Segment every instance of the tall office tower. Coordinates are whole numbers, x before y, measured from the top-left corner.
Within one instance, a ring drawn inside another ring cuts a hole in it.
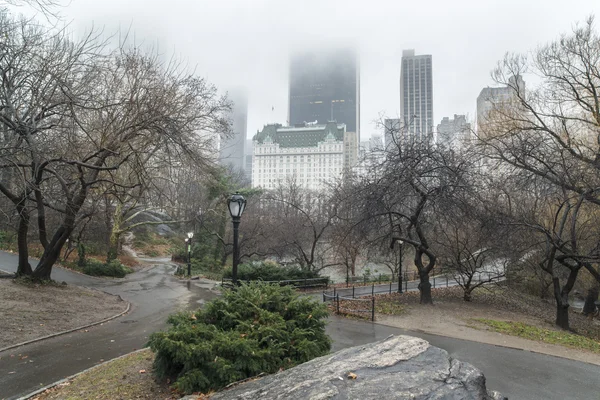
[[[449,119],[449,117],[444,117],[441,122],[437,127],[437,143],[447,148],[458,149],[466,145],[469,141],[471,130],[471,125],[466,120],[466,115],[457,115],[455,114],[453,119]]]
[[[252,186],[252,179],[253,157],[253,143],[252,139],[247,139],[246,141],[245,154],[245,176],[248,183]]]
[[[221,142],[219,154],[219,161],[221,165],[228,165],[237,170],[245,170],[245,147],[247,131],[247,117],[248,103],[246,89],[238,88],[232,90],[228,91],[228,97],[233,103],[233,105],[231,117],[233,121],[233,135]]]
[[[310,122],[322,124],[332,121],[346,125],[347,132],[356,132],[358,142],[360,138],[360,70],[358,54],[355,49],[349,48],[310,51],[294,54],[290,60],[289,93],[289,104],[288,123],[292,126]]]
[[[526,89],[524,81],[520,75],[509,77],[509,85],[502,87],[485,87],[480,93],[477,99],[477,113],[476,117],[477,137],[484,138],[490,134],[486,128],[493,122],[494,116],[494,110],[500,110],[505,107],[519,106],[515,90],[517,89],[524,94]]]
[[[415,55],[414,50],[404,50],[403,52],[400,77],[400,108],[401,120],[406,130],[405,134],[407,143],[422,142],[428,142],[432,141],[434,124],[433,119],[433,91],[432,68],[432,55]]]

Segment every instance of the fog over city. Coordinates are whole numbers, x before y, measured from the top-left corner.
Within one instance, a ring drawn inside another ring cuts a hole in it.
[[[434,120],[436,125],[443,117],[464,114],[473,120],[476,98],[483,87],[494,85],[489,73],[506,52],[527,52],[570,31],[576,22],[583,22],[589,15],[600,15],[600,2],[593,0],[574,0],[567,3],[559,0],[457,1],[404,2],[377,0],[367,2],[352,0],[309,0],[297,1],[265,0],[193,1],[119,0],[73,0],[60,11],[64,21],[78,31],[89,30],[91,26],[104,29],[106,34],[130,31],[137,43],[155,47],[166,57],[175,55],[221,89],[242,86],[248,89],[248,138],[265,124],[273,122],[285,123],[287,118],[289,54],[296,49],[317,47],[329,44],[355,44],[360,48],[361,137],[365,138],[375,132],[381,133],[374,123],[382,113],[392,118],[399,115],[399,85],[400,63],[403,49],[415,49],[416,54],[431,54],[433,58]]]

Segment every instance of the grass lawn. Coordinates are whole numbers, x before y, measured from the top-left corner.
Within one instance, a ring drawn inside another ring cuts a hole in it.
[[[495,331],[510,335],[538,341],[591,351],[596,353],[600,353],[600,342],[586,337],[569,332],[546,329],[518,322],[493,320],[489,319],[478,318],[473,320],[485,325]]]
[[[179,395],[171,391],[166,384],[160,384],[155,381],[152,375],[152,363],[155,356],[149,348],[141,351],[132,353],[120,358],[101,365],[53,388],[33,398],[39,400],[55,400],[62,399],[66,400],[87,399],[107,400],[130,399],[159,399],[163,400],[178,399]]]

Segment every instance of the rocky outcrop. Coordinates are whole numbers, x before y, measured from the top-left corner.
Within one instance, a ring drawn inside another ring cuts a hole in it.
[[[425,340],[407,336],[392,336],[382,341],[346,349],[327,356],[318,358],[285,371],[256,380],[240,384],[211,396],[211,400],[244,400],[305,399],[309,400],[342,399],[387,399],[475,399],[479,400],[504,399],[500,394],[487,392],[484,375],[471,365],[451,358],[446,351],[432,346]]]

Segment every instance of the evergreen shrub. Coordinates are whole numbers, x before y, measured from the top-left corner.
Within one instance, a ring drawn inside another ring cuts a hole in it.
[[[170,326],[166,332],[157,332],[150,336],[149,345],[155,353],[154,372],[158,378],[172,380],[176,389],[184,393],[205,392],[220,389],[231,383],[265,373],[273,373],[282,368],[286,369],[328,353],[332,344],[325,332],[326,307],[315,300],[297,295],[292,288],[258,282],[242,285],[235,291],[225,291],[222,297],[207,304],[204,309],[193,312],[184,312],[172,315],[167,319]]]
[[[243,281],[253,281],[257,280],[268,281],[275,281],[311,278],[318,278],[320,274],[310,271],[304,270],[297,266],[282,266],[273,262],[266,261],[264,262],[256,262],[246,263],[238,265],[237,279]],[[224,278],[231,278],[232,276],[231,268],[229,268],[224,271]]]
[[[125,277],[129,273],[134,272],[130,268],[122,264],[117,260],[113,260],[106,264],[94,259],[87,259],[85,265],[82,270],[82,272],[88,275],[97,276],[105,276],[121,278]]]

